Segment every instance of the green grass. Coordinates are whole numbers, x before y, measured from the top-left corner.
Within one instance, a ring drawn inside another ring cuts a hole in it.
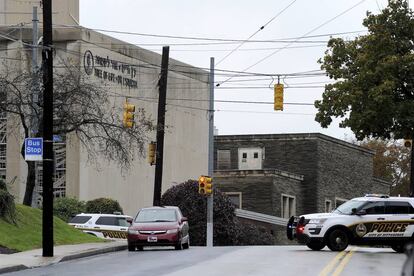
[[[43,247],[42,246],[42,212],[40,209],[32,208],[22,205],[16,205],[16,225],[8,223],[0,218],[0,246],[1,246],[20,251],[24,251]],[[54,245],[75,244],[97,242],[104,242],[104,240],[82,232],[74,228],[55,216],[54,219]]]

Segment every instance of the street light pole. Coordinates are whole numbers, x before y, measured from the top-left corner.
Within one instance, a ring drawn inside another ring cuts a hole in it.
[[[207,198],[207,243],[206,241],[207,247],[213,247],[213,212],[214,206],[213,202],[214,194],[214,182],[213,173],[214,167],[213,169],[214,149],[214,59],[212,56],[210,59],[210,69],[209,82],[210,86],[209,101],[209,135],[208,158],[208,175],[213,178],[213,192]]]

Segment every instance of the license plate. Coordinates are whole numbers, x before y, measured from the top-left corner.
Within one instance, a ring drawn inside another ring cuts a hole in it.
[[[150,235],[147,239],[148,242],[157,242],[157,237],[151,236]]]

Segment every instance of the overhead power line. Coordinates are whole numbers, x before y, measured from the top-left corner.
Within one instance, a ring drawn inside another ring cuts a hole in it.
[[[245,40],[240,43],[237,47],[232,50],[226,55],[222,58],[215,64],[216,66],[220,64],[222,62],[241,47],[248,41],[258,33],[261,31],[269,24],[273,21],[284,12],[298,0],[293,0],[291,3],[275,15],[275,16],[262,26]]]
[[[361,4],[367,0],[362,0],[357,3],[339,14],[319,25],[303,35],[304,36],[300,37],[296,40],[286,45],[286,47],[287,47],[301,39],[317,30],[333,21],[339,17],[343,15]],[[281,48],[283,49],[279,49],[267,55],[258,61],[247,67],[241,72],[246,71],[261,63],[262,62],[283,50],[284,50],[285,47]],[[224,81],[217,85],[218,86],[224,83],[233,78],[232,76]]]
[[[286,38],[273,39],[261,40],[256,40],[236,39],[214,38],[205,37],[183,36],[153,34],[132,32],[112,30],[92,28],[85,27],[77,25],[70,25],[54,24],[54,26],[59,27],[73,28],[80,29],[84,29],[93,31],[102,32],[122,34],[153,37],[160,38],[180,39],[187,40],[215,41],[222,42],[220,43],[178,43],[166,43],[169,45],[214,45],[231,44],[235,44],[243,42],[254,43],[288,43],[298,39],[304,39],[322,37],[326,37],[342,35],[348,34],[365,33],[368,31],[364,30],[354,31],[331,33],[314,35],[310,36],[306,36]],[[107,43],[112,45],[137,45],[156,46],[165,45],[165,43],[161,44],[147,43],[131,43],[126,42],[122,43]],[[328,42],[324,40],[322,41],[314,41],[310,41],[296,42],[299,43],[323,43]],[[93,43],[100,44],[107,44],[105,43],[95,42]]]

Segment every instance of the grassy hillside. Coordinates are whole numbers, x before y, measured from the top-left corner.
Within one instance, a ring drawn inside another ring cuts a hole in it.
[[[1,246],[20,251],[24,251],[39,248],[42,246],[42,213],[40,209],[32,208],[22,205],[16,205],[17,223],[16,225],[10,224],[1,219],[0,220],[0,246]],[[95,242],[103,242],[103,240],[84,233],[74,228],[58,218],[54,216],[54,237],[55,245],[72,244]]]

